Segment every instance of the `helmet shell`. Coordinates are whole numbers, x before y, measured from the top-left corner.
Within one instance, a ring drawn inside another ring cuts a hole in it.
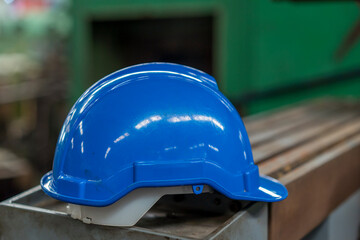
[[[264,201],[277,201],[287,197],[287,192],[284,186],[272,179],[259,176],[258,168],[254,163],[249,140],[243,123],[235,108],[218,89],[215,79],[204,72],[181,65],[165,63],[148,63],[134,66],[120,70],[100,80],[88,89],[73,106],[64,123],[58,141],[54,159],[53,170],[44,176],[41,181],[42,188],[50,196],[63,201],[77,204],[95,206],[105,206],[113,203],[134,189],[144,187],[155,187],[206,184],[233,199]]]

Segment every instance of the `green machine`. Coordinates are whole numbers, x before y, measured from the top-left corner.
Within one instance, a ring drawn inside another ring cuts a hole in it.
[[[166,61],[189,65],[214,75],[219,81],[219,86],[238,108],[246,114],[257,112],[306,99],[324,96],[360,96],[360,40],[357,42],[359,19],[359,9],[355,2],[308,2],[224,0],[132,0],[77,0],[72,3],[73,26],[71,54],[71,98],[74,102],[84,90],[99,78],[125,66],[149,61]]]

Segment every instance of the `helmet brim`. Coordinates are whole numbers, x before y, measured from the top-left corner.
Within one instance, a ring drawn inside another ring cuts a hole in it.
[[[249,192],[244,192],[238,193],[233,194],[228,192],[223,188],[213,182],[206,183],[230,198],[238,200],[260,201],[267,202],[273,202],[280,201],[284,199],[288,196],[288,192],[286,188],[277,180],[267,176],[259,175],[259,186],[256,190]],[[113,203],[119,199],[98,200],[92,199],[82,199],[74,197],[68,196],[58,193],[54,187],[53,182],[53,176],[51,171],[44,176],[41,180],[41,186],[45,193],[50,196],[59,200],[72,203],[93,206],[105,206]]]
[[[259,185],[258,190],[257,190],[255,195],[260,199],[256,201],[273,202],[280,201],[284,199],[288,196],[288,192],[284,185],[283,185],[277,180],[267,176],[264,176],[260,175],[259,180]]]

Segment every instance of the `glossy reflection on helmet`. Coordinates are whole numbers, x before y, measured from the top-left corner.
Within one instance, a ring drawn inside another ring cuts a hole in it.
[[[254,164],[249,140],[241,118],[229,100],[219,91],[215,79],[204,72],[185,66],[167,63],[148,63],[122,69],[100,80],[92,86],[79,98],[70,111],[63,125],[56,148],[53,170],[44,176],[41,181],[42,188],[50,196],[63,201],[76,204],[94,206],[105,206],[113,203],[135,189],[147,187],[162,187],[192,185],[208,185],[232,199],[263,201],[278,201],[287,197],[287,189],[276,180],[259,175],[258,167]]]

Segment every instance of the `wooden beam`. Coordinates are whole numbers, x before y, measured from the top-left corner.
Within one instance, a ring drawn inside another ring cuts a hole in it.
[[[270,240],[285,239],[289,240],[302,238],[319,224],[342,202],[360,187],[360,136],[358,135],[349,140],[328,150],[328,151],[290,172],[279,179],[287,188],[289,192],[288,198],[281,202],[274,203],[270,204],[269,231]]]
[[[329,148],[346,140],[356,135],[360,135],[360,118],[357,118],[343,125],[333,131],[330,131],[327,135],[317,139],[308,142],[292,150],[269,159],[259,164],[260,172],[261,174],[268,175],[273,177],[278,178],[299,166],[307,161],[310,161],[318,155],[325,151]]]

